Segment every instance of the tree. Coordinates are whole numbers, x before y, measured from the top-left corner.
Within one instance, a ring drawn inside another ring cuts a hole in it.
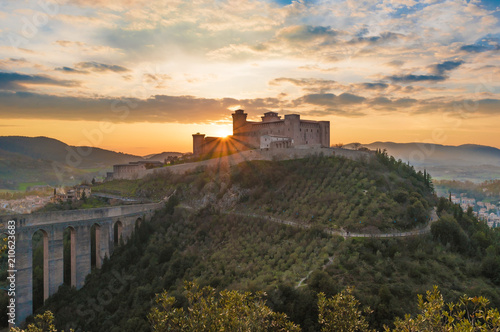
[[[11,328],[9,332],[57,332],[57,331],[53,322],[54,320],[54,316],[51,311],[45,311],[44,313],[39,315],[35,316],[35,323],[29,324],[26,329],[15,328]],[[71,328],[70,331],[74,331]],[[60,331],[63,332],[65,331]]]
[[[0,237],[0,255],[7,251],[8,238],[4,236]]]
[[[253,296],[250,292],[241,293],[237,291],[221,291],[217,296],[214,288],[208,286],[201,289],[195,284],[187,281],[184,286],[187,293],[188,309],[174,308],[175,298],[169,297],[166,291],[159,295],[156,301],[158,305],[151,310],[148,316],[154,331],[230,331],[300,331],[299,327],[290,322],[285,314],[276,313],[266,306],[263,299],[264,293],[257,293]]]
[[[353,287],[349,287],[330,298],[326,298],[325,294],[321,292],[318,294],[319,322],[322,326],[322,332],[335,331],[344,332],[365,331],[369,331],[368,327],[368,323],[363,315],[371,313],[369,307],[362,311],[359,308],[360,302],[352,295]]]
[[[489,302],[485,297],[472,297],[462,296],[457,303],[450,303],[445,305],[443,298],[436,285],[433,290],[426,293],[426,300],[425,302],[422,295],[418,295],[419,308],[422,312],[413,318],[407,314],[404,319],[397,318],[395,322],[395,328],[391,330],[386,325],[384,328],[386,332],[408,332],[427,331],[431,332],[452,331],[498,331],[500,328],[500,315],[497,309],[487,309]]]
[[[434,239],[438,240],[445,245],[449,243],[451,245],[452,249],[461,252],[465,252],[469,244],[469,240],[466,233],[464,231],[453,216],[447,215],[443,216],[436,222],[431,225],[431,232],[434,238]]]

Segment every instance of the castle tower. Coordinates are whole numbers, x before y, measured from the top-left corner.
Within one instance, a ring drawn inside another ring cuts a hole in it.
[[[205,134],[196,133],[198,134],[192,134],[193,138],[193,155],[196,156],[203,154],[203,149],[205,137]]]
[[[233,119],[233,135],[237,135],[241,133],[242,132],[242,128],[247,124],[247,113],[244,113],[244,110],[240,109],[235,111],[232,115]]]
[[[320,131],[320,138],[321,146],[324,147],[330,147],[330,122],[328,121],[319,121]]]

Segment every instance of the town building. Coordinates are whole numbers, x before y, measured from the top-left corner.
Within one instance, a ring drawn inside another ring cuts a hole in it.
[[[113,172],[107,172],[106,178],[105,180],[107,181],[119,179],[136,179],[139,173],[148,169],[160,167],[164,166],[163,162],[158,161],[140,160],[142,161],[137,161],[126,164],[119,164],[113,165]]]
[[[67,190],[61,189],[60,190],[54,189],[54,194],[50,201],[54,203],[62,201],[75,201],[80,200],[83,198],[87,198],[91,196],[91,187],[88,185],[79,185]]]

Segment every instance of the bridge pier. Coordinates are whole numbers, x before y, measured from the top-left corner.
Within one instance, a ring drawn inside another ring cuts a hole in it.
[[[50,235],[50,241],[48,241],[48,250],[44,252],[44,261],[48,259],[48,269],[45,269],[45,263],[44,266],[44,278],[47,277],[44,281],[44,291],[46,286],[48,286],[48,292],[44,292],[44,301],[50,296],[56,293],[58,289],[64,282],[63,277],[64,272],[63,257],[63,249],[64,251],[63,238],[64,228],[52,228]]]
[[[99,229],[99,240],[97,240],[97,231],[96,234],[96,244],[99,243],[99,249],[98,251],[96,246],[96,250],[97,256],[96,264],[96,268],[101,268],[103,260],[107,256],[109,259],[110,255],[110,243],[109,239],[111,235],[110,234],[110,222],[109,224],[100,226]]]
[[[76,275],[76,288],[79,289],[83,286],[85,282],[85,278],[91,271],[91,250],[90,246],[91,232],[91,226],[87,225],[84,225],[75,227],[76,238],[75,245],[76,267],[75,271]]]
[[[33,308],[33,301],[32,262],[32,232],[18,232],[16,235],[16,294],[15,298],[16,302],[16,323],[24,321],[28,316],[32,314]]]

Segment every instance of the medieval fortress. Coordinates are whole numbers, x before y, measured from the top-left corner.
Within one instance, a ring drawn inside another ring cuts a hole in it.
[[[193,135],[193,154],[196,156],[211,154],[230,153],[254,149],[270,149],[301,148],[328,148],[330,145],[330,121],[321,121],[301,120],[299,114],[293,114],[285,115],[283,120],[276,112],[268,112],[263,115],[261,122],[255,122],[247,121],[247,113],[240,109],[232,113],[233,121],[233,135],[226,137],[207,137],[203,134],[198,133]]]
[[[276,112],[265,112],[261,122],[247,121],[247,115],[243,110],[239,109],[232,114],[233,120],[233,134],[226,137],[208,137],[199,133],[193,134],[193,157],[200,157],[201,161],[165,166],[150,164],[146,161],[132,162],[128,164],[114,165],[113,172],[108,173],[107,179],[138,179],[150,174],[158,173],[166,170],[176,173],[183,173],[187,171],[192,171],[199,167],[220,167],[224,165],[236,165],[242,162],[253,160],[263,160],[303,158],[312,154],[322,154],[326,156],[337,155],[355,159],[360,158],[364,153],[357,151],[330,147],[330,121],[320,121],[302,120],[298,114],[285,115],[283,120]]]

